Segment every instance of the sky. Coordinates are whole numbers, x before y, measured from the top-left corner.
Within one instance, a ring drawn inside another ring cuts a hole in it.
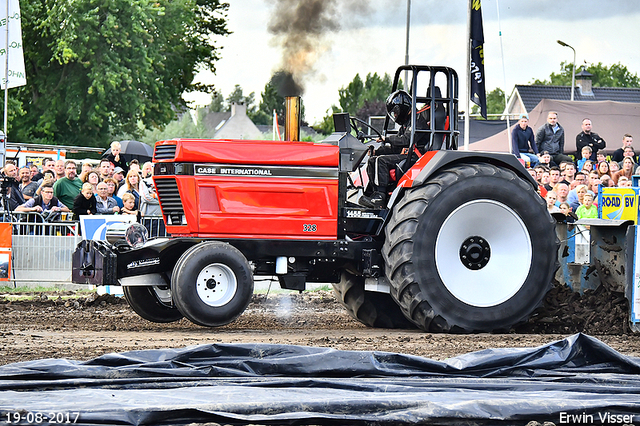
[[[294,47],[306,42],[313,49],[301,80],[307,121],[312,124],[320,121],[332,105],[339,105],[338,90],[348,85],[358,72],[363,79],[368,73],[393,74],[398,66],[405,63],[407,2],[399,0],[229,0],[228,28],[233,34],[213,39],[221,48],[221,58],[216,64],[216,73],[202,72],[196,77],[200,81],[213,84],[226,98],[238,83],[246,96],[255,91],[256,105],[260,100],[260,94],[273,74],[284,67],[284,39],[274,29],[284,12],[291,12],[304,1],[321,3],[325,9],[320,19],[309,19],[310,13],[301,11],[298,23],[312,32],[309,38],[297,36],[292,39]],[[577,67],[586,63],[601,63],[606,66],[621,63],[632,73],[640,75],[640,3],[634,0],[482,0],[486,85],[487,93],[499,87],[510,94],[515,84],[528,84],[537,79],[548,79],[551,73],[560,71],[560,62],[573,62],[573,50],[558,44],[556,40],[561,40],[575,48]],[[460,99],[466,99],[466,76],[467,0],[412,0],[409,45],[409,63],[448,66],[456,70],[460,78]],[[207,105],[211,100],[210,94],[190,93],[184,96],[195,105]]]

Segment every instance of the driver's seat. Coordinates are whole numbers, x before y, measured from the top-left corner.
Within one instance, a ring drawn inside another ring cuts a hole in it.
[[[445,104],[443,101],[437,100],[442,97],[440,86],[434,86],[434,111],[433,113],[435,124],[432,129],[436,131],[448,130],[449,126],[449,122]],[[426,151],[440,150],[446,137],[446,135],[436,132],[433,136],[432,143],[426,146]],[[430,107],[430,101],[432,97],[431,92],[431,88],[429,87],[426,94],[427,98],[429,98],[428,103],[420,112],[424,111],[427,116],[427,122],[430,117],[430,113],[428,110]]]

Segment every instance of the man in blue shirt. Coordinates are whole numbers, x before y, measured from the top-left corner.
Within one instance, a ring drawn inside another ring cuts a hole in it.
[[[530,163],[529,167],[534,168],[539,162],[538,151],[533,130],[528,125],[528,118],[523,114],[517,124],[513,129],[511,137],[512,143],[512,154]],[[533,153],[529,152],[530,148]]]

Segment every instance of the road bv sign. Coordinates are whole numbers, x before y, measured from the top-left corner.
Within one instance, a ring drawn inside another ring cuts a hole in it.
[[[601,198],[600,202],[602,214],[602,219],[621,220],[632,220],[637,224],[638,212],[638,195],[635,189],[629,188],[602,188]]]

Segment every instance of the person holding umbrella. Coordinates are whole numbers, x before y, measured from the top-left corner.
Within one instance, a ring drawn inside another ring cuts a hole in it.
[[[106,157],[116,168],[118,167],[122,168],[125,174],[128,172],[128,167],[125,160],[121,156],[122,147],[119,141],[113,141],[110,146],[111,151]]]

